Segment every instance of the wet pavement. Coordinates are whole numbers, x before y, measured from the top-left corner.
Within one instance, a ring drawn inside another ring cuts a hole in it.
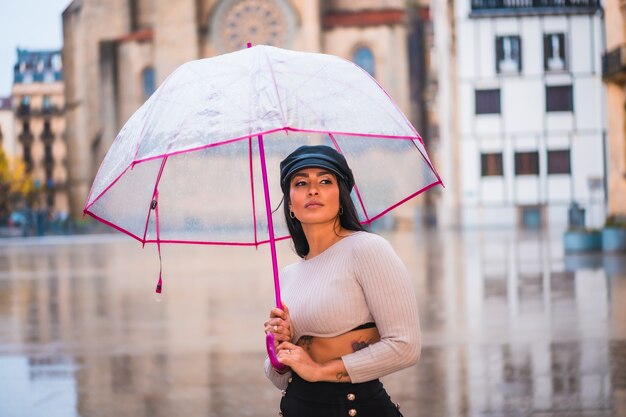
[[[91,236],[0,240],[0,417],[130,416],[137,417],[184,416],[277,416],[280,393],[265,378],[261,367],[265,356],[262,324],[274,300],[268,249],[188,246],[164,246],[164,295],[159,302],[154,293],[159,268],[156,248],[142,246],[122,235]],[[404,416],[534,416],[539,417],[626,416],[626,256],[609,255],[564,256],[560,235],[511,232],[384,233],[408,267],[417,292],[422,325],[423,347],[420,364],[382,379],[395,402],[399,402]],[[295,260],[287,242],[278,245],[281,264]]]

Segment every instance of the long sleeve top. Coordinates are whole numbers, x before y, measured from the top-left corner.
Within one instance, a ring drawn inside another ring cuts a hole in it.
[[[333,337],[347,332],[367,322],[375,322],[382,340],[341,358],[352,382],[357,383],[372,380],[415,364],[419,358],[420,348],[420,331],[416,298],[406,268],[388,242],[376,234],[365,232],[357,232],[339,241],[312,259],[299,261],[284,268],[280,275],[282,299],[289,309],[292,322],[292,340],[295,344],[302,335],[325,337]],[[264,365],[266,375],[278,389],[286,389],[291,372],[280,374],[274,370],[267,357]]]

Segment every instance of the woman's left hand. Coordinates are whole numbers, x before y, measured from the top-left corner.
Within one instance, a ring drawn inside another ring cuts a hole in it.
[[[280,362],[290,367],[294,371],[303,379],[310,382],[315,382],[319,380],[319,373],[321,365],[314,361],[304,349],[290,342],[283,342],[278,347],[279,350],[277,356]]]
[[[274,334],[274,340],[275,350],[278,351],[280,342],[291,341],[292,335],[292,325],[289,310],[286,305],[282,302],[282,309],[274,307],[270,312],[270,319],[264,323],[264,330],[267,335],[270,332]]]

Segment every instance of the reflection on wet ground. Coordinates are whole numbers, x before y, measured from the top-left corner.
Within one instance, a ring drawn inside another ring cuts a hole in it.
[[[154,288],[158,274],[158,259],[155,248],[140,246],[122,235],[0,241],[0,416],[150,416],[277,416],[280,393],[263,376],[264,342],[262,324],[274,299],[268,248],[250,249],[169,245],[164,248],[164,295],[160,302],[155,299]],[[609,255],[565,256],[559,235],[475,231],[462,234],[454,232],[385,233],[409,269],[417,291],[423,335],[421,363],[383,379],[388,390],[406,417],[419,416],[626,416],[626,256]],[[282,265],[295,260],[287,243],[280,243],[279,254]]]

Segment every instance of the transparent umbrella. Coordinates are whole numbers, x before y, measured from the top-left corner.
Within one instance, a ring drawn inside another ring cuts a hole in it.
[[[85,205],[84,213],[145,243],[160,243],[234,245],[270,244],[277,306],[281,306],[275,241],[289,237],[282,212],[272,215],[272,203],[282,199],[279,181],[279,162],[299,146],[323,144],[334,147],[346,157],[356,179],[352,196],[363,224],[370,223],[397,206],[441,182],[426,152],[422,139],[390,97],[369,74],[351,62],[332,55],[291,51],[269,46],[254,46],[240,51],[186,63],[176,69],[129,119],[117,136],[100,167]],[[273,365],[280,366],[273,354],[273,341],[270,334],[267,345]],[[161,291],[162,280],[160,275],[157,292]]]

